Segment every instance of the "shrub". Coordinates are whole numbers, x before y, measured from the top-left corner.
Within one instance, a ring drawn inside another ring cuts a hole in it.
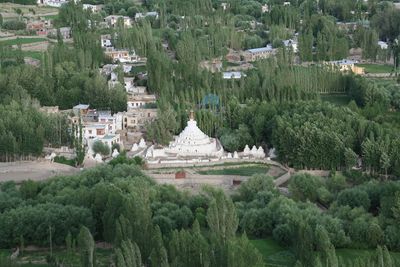
[[[12,20],[11,21],[7,21],[2,24],[2,26],[4,29],[11,30],[25,30],[26,28],[26,23],[22,22],[23,21]]]

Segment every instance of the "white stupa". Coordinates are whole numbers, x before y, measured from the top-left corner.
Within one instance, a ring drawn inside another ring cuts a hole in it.
[[[190,118],[184,130],[170,143],[168,148],[165,148],[165,154],[172,154],[177,156],[192,157],[219,157],[223,155],[223,148],[215,138],[211,138],[204,133],[198,128],[197,123],[194,118],[193,112],[190,113]]]
[[[140,147],[138,148],[146,148],[147,146],[145,140],[142,138],[141,138],[138,146]]]
[[[95,158],[94,158],[96,162],[101,163],[103,162],[102,157],[98,152],[95,156]]]
[[[137,144],[138,143],[134,143],[131,149],[132,152],[134,152],[138,150],[139,148]]]
[[[117,149],[114,149],[112,155],[113,158],[119,157],[117,156],[120,154]]]
[[[264,150],[260,145],[257,151],[257,156],[260,158],[265,158],[265,154]]]
[[[251,151],[250,150],[249,145],[248,147],[247,143],[244,149],[243,153],[245,156],[249,155]]]
[[[233,157],[234,159],[238,159],[239,158],[238,153],[237,151],[234,151]]]

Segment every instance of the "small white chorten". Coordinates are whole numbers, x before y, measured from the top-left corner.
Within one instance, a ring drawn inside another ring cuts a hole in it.
[[[134,143],[131,149],[132,152],[134,152],[138,150],[139,148],[137,144],[138,143]]]
[[[114,149],[112,155],[113,158],[119,157],[117,156],[120,154],[117,149]]]
[[[234,159],[238,159],[239,157],[237,151],[234,151],[233,157]]]
[[[103,162],[102,157],[98,152],[95,156],[95,158],[94,158],[96,162],[101,163]]]
[[[144,139],[142,138],[141,137],[139,144],[139,148],[146,148],[146,143]]]
[[[245,148],[244,149],[243,154],[246,156],[250,154],[250,149],[248,145],[246,144]]]
[[[265,154],[264,150],[260,145],[257,151],[258,157],[261,158],[265,158]]]

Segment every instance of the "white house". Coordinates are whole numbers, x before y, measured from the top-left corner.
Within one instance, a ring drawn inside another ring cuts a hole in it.
[[[106,35],[101,35],[100,38],[101,42],[101,46],[104,48],[111,47],[113,47],[112,43],[112,39],[110,34],[104,34]]]
[[[241,79],[242,77],[246,77],[246,74],[243,73],[239,71],[230,71],[228,72],[223,72],[223,79]]]
[[[140,60],[140,56],[136,55],[135,51],[121,50],[115,50],[111,49],[113,50],[105,51],[105,55],[110,58],[111,58],[114,63],[118,62],[123,63],[134,63]]]
[[[158,19],[159,15],[158,16],[158,12],[152,11],[153,12],[141,13],[140,12],[135,14],[135,21],[138,21],[146,17],[155,17],[153,18]]]
[[[380,48],[380,49],[384,50],[388,49],[388,43],[383,41],[378,41],[378,45]]]
[[[289,40],[284,40],[283,43],[286,48],[289,48],[290,47],[294,53],[297,53],[298,51],[298,42],[296,40],[288,39]]]
[[[114,27],[116,26],[118,21],[121,20],[123,21],[123,25],[126,27],[132,27],[132,20],[129,18],[131,17],[116,15],[111,15],[104,18],[104,22],[106,22],[109,27]]]
[[[128,111],[131,109],[143,108],[147,104],[152,104],[156,103],[156,96],[154,95],[130,95],[129,97],[128,95],[127,107]]]
[[[83,10],[89,10],[93,12],[93,13],[97,13],[101,11],[102,9],[102,5],[95,5],[87,4],[83,4]]]
[[[263,6],[262,4],[261,11],[263,13],[269,12],[269,8],[268,4],[264,4]]]
[[[60,7],[64,4],[68,2],[68,0],[37,0],[37,4],[40,5],[42,5],[54,7]]]

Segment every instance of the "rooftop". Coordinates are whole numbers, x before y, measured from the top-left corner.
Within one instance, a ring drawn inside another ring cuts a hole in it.
[[[257,48],[245,50],[251,53],[255,53],[268,52],[272,52],[274,50],[271,45],[267,45],[266,47]]]
[[[79,104],[75,106],[74,105],[73,109],[88,109],[89,108],[89,104]]]

